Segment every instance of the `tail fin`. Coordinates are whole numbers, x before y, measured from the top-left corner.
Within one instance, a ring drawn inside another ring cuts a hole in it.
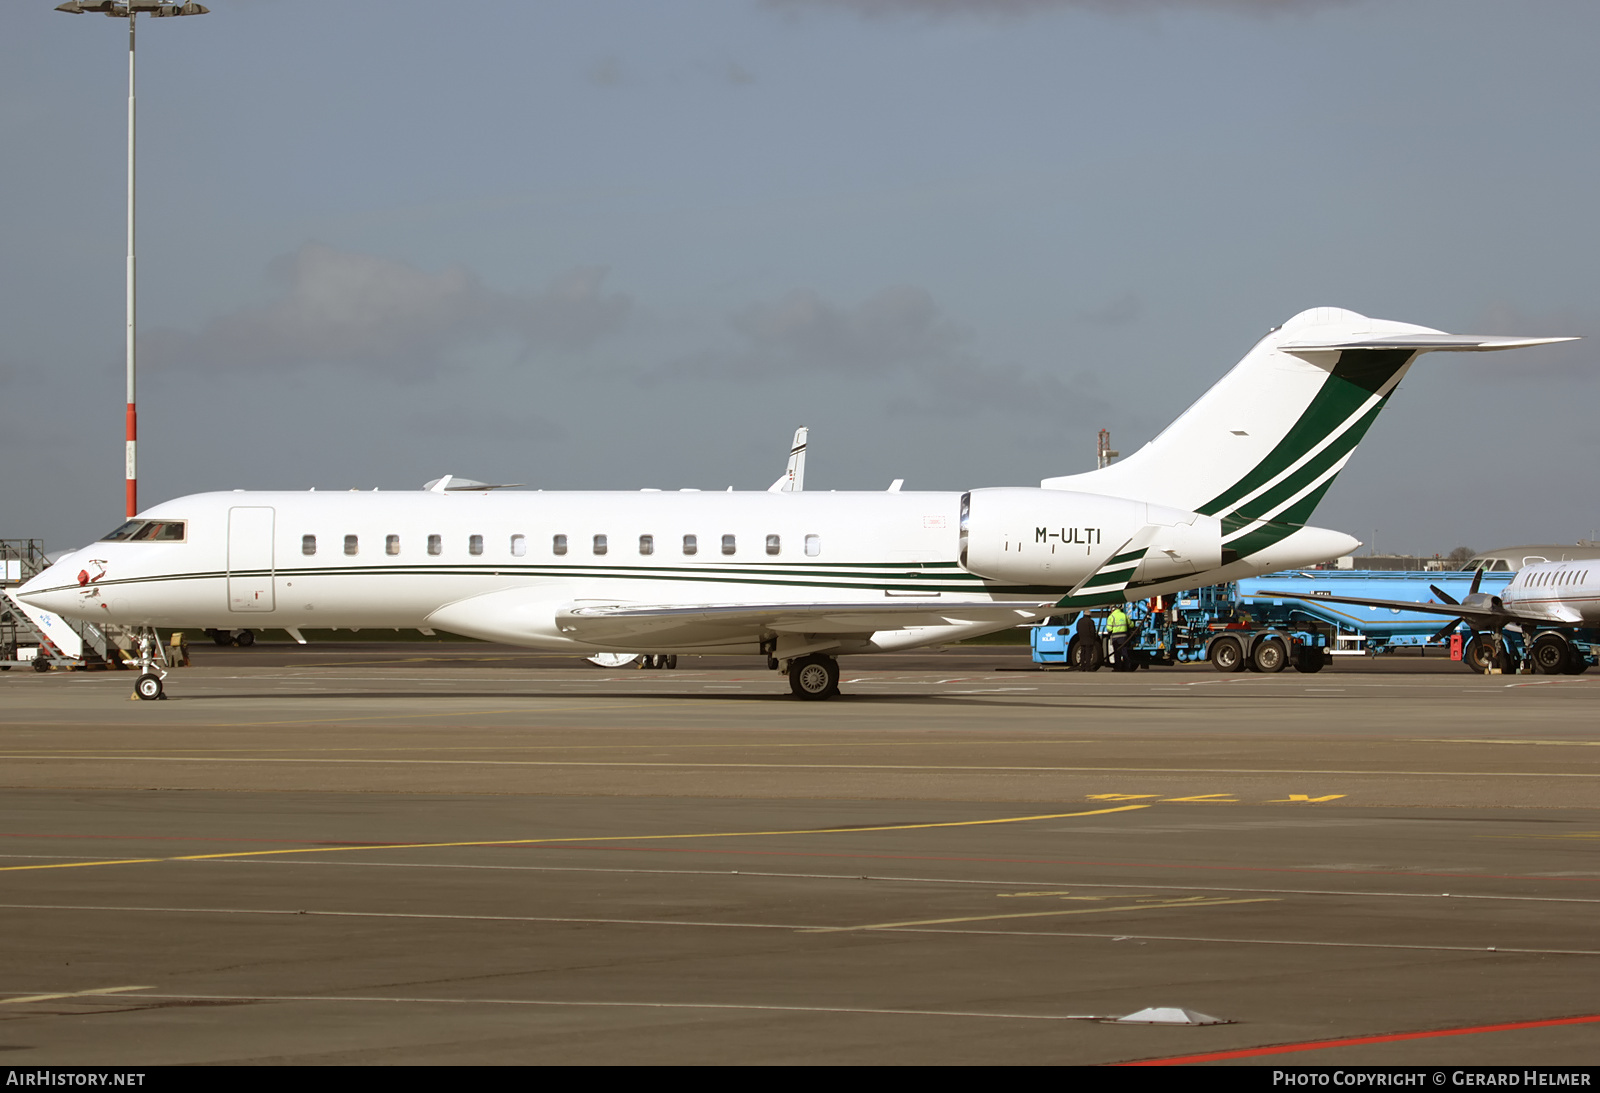
[[[803,488],[808,428],[802,427],[795,432],[785,473],[768,488],[768,492],[802,492]]]
[[[1338,308],[1315,308],[1300,313],[1262,339],[1232,370],[1150,443],[1126,459],[1100,470],[1043,480],[1042,487],[1138,499],[1221,518],[1231,547],[1243,555],[1255,546],[1243,529],[1270,523],[1280,528],[1304,524],[1417,356],[1426,351],[1504,349],[1573,339],[1457,336],[1405,323],[1372,319]]]

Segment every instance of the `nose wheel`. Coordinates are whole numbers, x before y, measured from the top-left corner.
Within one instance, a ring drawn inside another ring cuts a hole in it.
[[[839,668],[837,660],[826,655],[815,654],[799,658],[790,662],[788,672],[792,694],[803,700],[820,700],[830,698],[839,693]]]
[[[166,675],[166,659],[157,635],[153,628],[140,633],[137,642],[138,664],[140,673],[135,682],[134,695],[141,700],[165,700],[163,681]]]

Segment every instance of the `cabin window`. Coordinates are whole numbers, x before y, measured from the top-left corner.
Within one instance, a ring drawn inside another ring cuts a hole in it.
[[[385,544],[385,554],[393,556],[400,554],[400,537],[395,534],[386,535]]]
[[[653,554],[653,535],[647,534],[642,534],[639,538],[639,554],[648,556]]]
[[[814,557],[819,556],[821,552],[820,541],[820,536],[816,534],[806,534],[804,542],[805,554],[810,557]]]
[[[344,554],[348,556],[354,556],[358,554],[358,536],[353,534],[344,535]]]
[[[552,550],[555,555],[565,555],[568,549],[567,536],[563,534],[557,534],[553,536],[552,545]]]
[[[307,534],[302,536],[301,551],[304,556],[315,556],[317,548],[317,542],[315,534]]]
[[[427,539],[427,553],[431,556],[439,556],[442,552],[442,536],[438,534],[430,534]]]
[[[683,537],[683,554],[691,556],[697,554],[697,536],[693,534],[685,534]]]
[[[527,548],[526,543],[526,537],[521,534],[513,534],[509,543],[512,556],[517,557],[522,557],[526,555]]]
[[[469,536],[469,554],[476,556],[482,555],[483,551],[483,537],[480,533]]]
[[[597,534],[593,536],[592,551],[594,555],[605,555],[607,552],[607,536],[604,534]]]
[[[736,551],[736,540],[734,535],[730,534],[724,534],[721,540],[721,552],[725,555],[733,555]]]
[[[766,535],[765,544],[765,550],[768,555],[778,555],[780,552],[780,536],[775,534]]]

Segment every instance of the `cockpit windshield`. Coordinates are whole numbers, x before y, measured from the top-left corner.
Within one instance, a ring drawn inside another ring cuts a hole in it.
[[[109,534],[103,537],[101,541],[144,541],[181,542],[185,540],[186,522],[179,520],[134,520],[125,523]]]

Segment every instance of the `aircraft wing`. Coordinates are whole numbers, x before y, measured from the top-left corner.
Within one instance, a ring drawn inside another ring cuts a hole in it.
[[[786,633],[816,635],[867,635],[879,631],[993,622],[997,627],[1043,617],[1055,609],[1051,603],[1040,604],[922,600],[909,602],[662,605],[572,603],[557,611],[556,624],[563,634],[583,642],[615,644],[646,636],[654,641],[689,643],[724,641],[759,633]]]
[[[1502,605],[1498,608],[1364,598],[1267,590],[1263,589],[1254,593],[1252,598],[1277,598],[1313,602],[1326,601],[1363,606],[1421,612],[1463,619],[1478,629],[1496,628],[1511,622],[1534,622],[1547,623],[1556,620],[1506,608]]]

